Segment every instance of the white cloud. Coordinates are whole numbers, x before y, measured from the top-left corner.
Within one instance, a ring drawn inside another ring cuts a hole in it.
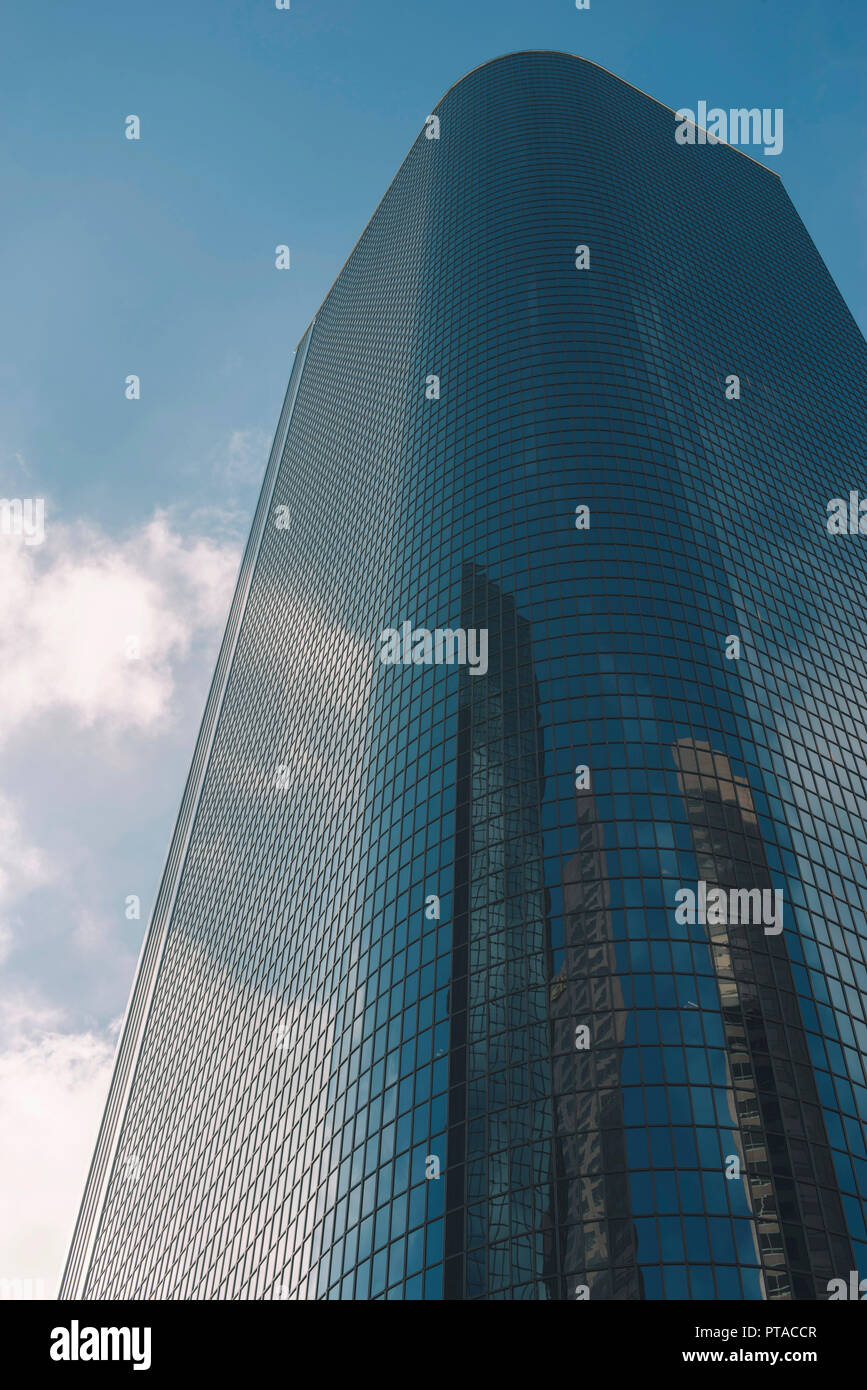
[[[293,627],[298,636],[293,649],[291,664],[284,669],[283,704],[288,713],[282,762],[290,771],[289,785],[302,794],[315,787],[317,803],[324,808],[355,800],[363,770],[364,728],[374,670],[372,645],[306,602],[298,601],[291,605],[287,595],[287,610],[292,613]],[[319,750],[333,746],[340,736],[355,748],[355,757],[346,752],[339,760],[327,756]],[[315,741],[309,734],[315,728]]]
[[[0,641],[0,741],[4,746],[4,785],[0,793],[0,958],[13,939],[18,949],[7,967],[0,1032],[0,1298],[41,1279],[45,1297],[54,1296],[81,1197],[108,1088],[117,1028],[101,1030],[79,1011],[85,986],[73,967],[75,954],[99,952],[117,926],[111,910],[143,877],[125,840],[145,815],[136,768],[179,757],[167,729],[174,733],[178,703],[201,658],[211,667],[215,645],[226,619],[240,558],[238,537],[207,538],[201,525],[158,511],[148,523],[120,536],[85,522],[57,523],[48,504],[44,544],[27,547],[15,536],[0,536],[0,589],[4,596]],[[108,825],[117,834],[123,877],[115,883],[104,815],[106,800],[122,808],[135,784],[134,813],[118,810]],[[126,993],[129,951],[103,952],[106,974]],[[50,882],[51,911],[32,897],[29,915],[22,899]],[[109,859],[104,878],[82,878],[91,854],[101,862]],[[104,735],[117,736],[123,763],[107,757]],[[69,996],[70,1013],[40,1002],[49,989],[53,998]],[[42,810],[41,849],[30,842],[29,829]],[[120,1003],[107,988],[93,991],[100,1009],[108,992],[112,1012]],[[130,660],[126,644],[137,637],[141,656]],[[16,977],[24,994],[9,998]],[[235,449],[235,465],[242,468],[241,443]],[[28,992],[39,987],[39,1003],[33,1004]],[[86,777],[90,759],[96,791]]]
[[[200,538],[185,539],[172,529],[166,514],[158,511],[150,522],[124,539],[115,539],[98,528],[81,523],[66,527],[46,517],[46,540],[40,547],[26,546],[18,537],[0,536],[0,587],[5,595],[4,620],[0,628],[0,742],[22,724],[51,711],[71,713],[82,727],[102,723],[115,731],[153,731],[169,716],[174,688],[173,663],[186,655],[198,633],[223,626],[239,564],[238,547]],[[137,659],[130,659],[131,643],[141,653]]]
[[[86,907],[79,906],[72,914],[74,925],[72,935],[77,946],[81,949],[87,951],[105,950],[117,933],[117,924]]]
[[[0,1044],[0,1111],[3,1117],[3,1142],[0,1146],[0,1296],[13,1297],[30,1282],[42,1281],[46,1299],[55,1296],[107,1094],[118,1026],[103,1032],[63,1032],[63,1014],[21,999],[4,1003],[4,1032]]]
[[[271,439],[262,429],[233,430],[227,441],[213,451],[205,467],[209,470],[211,481],[210,495],[203,494],[195,507],[185,509],[184,522],[216,539],[230,541],[237,544],[246,542],[270,452]]]
[[[233,485],[245,487],[252,484],[261,485],[268,456],[270,439],[263,431],[256,429],[234,430],[230,437],[225,457],[218,462],[215,468],[216,476],[223,481]]]
[[[0,793],[0,963],[6,958],[12,946],[13,932],[12,910],[17,899],[51,877],[51,870],[44,854],[35,845],[29,844],[23,834],[16,811],[11,801]]]

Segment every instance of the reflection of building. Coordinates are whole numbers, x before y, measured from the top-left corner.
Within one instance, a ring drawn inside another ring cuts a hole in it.
[[[592,1299],[634,1299],[643,1297],[631,1216],[620,1074],[626,1015],[611,932],[610,897],[600,824],[591,790],[575,795],[579,850],[564,865],[563,896],[565,959],[551,986],[552,1061],[555,1125],[556,1218],[558,1251],[551,1256],[560,1297],[571,1298],[576,1284],[585,1284]],[[576,1049],[575,1027],[589,1026],[590,1048]]]
[[[767,1299],[826,1298],[828,1280],[855,1266],[787,950],[785,932],[770,936],[759,926],[731,923],[706,927],[718,988],[724,1029],[732,1121],[737,1126],[741,1165]],[[681,740],[672,748],[695,849],[699,879],[724,888],[770,888],[771,879],[752,796],[745,778],[735,776],[728,759],[705,742]]]
[[[459,712],[451,1028],[451,1058],[446,1208],[446,1298],[537,1297],[544,1270],[544,1227],[548,1218],[551,1134],[549,1044],[546,1017],[547,971],[546,900],[543,881],[540,818],[544,779],[536,678],[533,667],[530,624],[517,614],[513,599],[490,582],[480,568],[467,564],[463,570],[461,625],[489,630],[490,667],[486,680],[464,678]]]

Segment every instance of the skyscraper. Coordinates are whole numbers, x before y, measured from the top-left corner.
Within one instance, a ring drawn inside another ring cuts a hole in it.
[[[67,1298],[778,1299],[827,1297],[828,1280],[866,1269],[867,837],[861,793],[865,771],[864,538],[829,531],[827,503],[856,489],[865,452],[865,344],[776,174],[729,144],[678,142],[674,112],[590,62],[555,52],[501,57],[462,78],[435,108],[299,345],[136,983],[61,1293]],[[684,896],[782,904],[774,918],[683,917]]]

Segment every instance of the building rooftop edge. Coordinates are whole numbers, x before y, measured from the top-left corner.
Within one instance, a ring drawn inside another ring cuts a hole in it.
[[[437,108],[447,96],[469,77],[487,67],[514,57],[537,55],[552,55],[571,59],[595,67],[675,115],[677,110],[591,59],[562,50],[550,49],[522,49],[499,55],[484,62],[469,70],[448,88],[437,104]],[[768,166],[734,145],[717,137],[713,137],[713,143],[726,146],[779,180],[780,176]],[[704,128],[695,123],[699,130]]]
[[[520,49],[501,54],[471,68],[449,86],[431,109],[431,114],[438,109],[449,94],[475,73],[487,67],[511,58],[528,55],[552,55],[591,65],[675,115],[676,110],[594,61],[562,50],[552,49]],[[376,213],[388,194],[415,145],[415,139],[355,241],[336,275],[323,296],[312,318],[305,326],[294,351],[298,348],[312,326],[366,232]],[[715,136],[714,143],[725,145],[779,181],[781,177],[765,164]]]

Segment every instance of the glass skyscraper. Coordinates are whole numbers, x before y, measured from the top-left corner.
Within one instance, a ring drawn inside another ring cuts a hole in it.
[[[492,61],[459,81],[434,109],[299,346],[134,992],[61,1294],[94,1298],[511,1300],[824,1299],[831,1279],[867,1273],[867,910],[865,537],[828,530],[828,502],[857,490],[865,456],[865,343],[776,174],[730,144],[678,144],[673,111],[588,61],[555,52],[523,52]]]

